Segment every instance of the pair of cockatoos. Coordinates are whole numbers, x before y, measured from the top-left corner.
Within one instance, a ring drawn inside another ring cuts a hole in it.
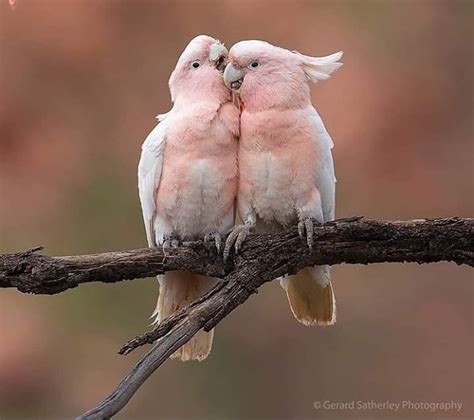
[[[215,241],[218,253],[223,247],[222,238],[230,232],[225,244],[224,258],[228,257],[233,247],[237,253],[249,231],[275,232],[297,222],[300,235],[312,247],[313,221],[324,222],[334,219],[335,203],[335,176],[331,151],[333,143],[321,119],[311,103],[309,83],[327,79],[331,73],[340,67],[341,52],[324,57],[310,57],[259,41],[241,41],[228,50],[217,39],[202,35],[193,39],[184,50],[169,80],[169,84],[173,106],[169,112],[158,117],[159,123],[144,141],[138,170],[140,202],[149,246],[176,246],[180,241],[205,239]],[[298,321],[306,325],[327,325],[335,322],[335,302],[328,265],[303,269],[295,275],[282,278],[281,285],[286,291],[292,312]],[[159,277],[160,291],[155,315],[157,323],[199,297],[212,286],[216,279],[176,270]],[[202,360],[209,354],[214,333],[201,331],[172,356],[184,360]],[[236,208],[243,223],[234,227]],[[233,104],[233,92],[239,96],[239,108]]]

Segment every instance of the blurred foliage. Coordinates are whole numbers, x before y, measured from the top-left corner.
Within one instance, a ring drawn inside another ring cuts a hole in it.
[[[472,117],[473,61],[469,46],[473,40],[473,1],[382,1],[272,1],[32,0],[18,0],[13,12],[5,0],[0,0],[0,248],[4,253],[43,244],[49,254],[78,254],[145,246],[145,242],[136,188],[136,168],[142,140],[155,124],[154,116],[170,108],[167,80],[182,49],[193,36],[204,32],[218,37],[229,46],[241,39],[262,39],[309,54],[322,55],[343,49],[345,66],[328,81],[312,88],[314,102],[334,139],[338,189],[338,217],[361,215],[376,218],[408,218],[456,215],[473,215],[473,134]],[[207,362],[196,364],[167,363],[133,399],[119,418],[299,418],[357,416],[387,417],[391,412],[325,411],[312,409],[314,400],[348,401],[365,400],[462,401],[464,417],[473,417],[473,275],[467,268],[446,264],[423,266],[387,264],[367,267],[343,266],[333,269],[339,321],[335,327],[308,329],[295,323],[277,283],[269,285],[218,326],[213,353]],[[140,354],[120,358],[115,352],[125,340],[147,328],[157,293],[156,279],[149,279],[110,285],[87,285],[54,297],[28,296],[5,290],[0,293],[0,418],[68,418],[93,405],[112,389]],[[445,413],[405,412],[398,415],[437,417]]]

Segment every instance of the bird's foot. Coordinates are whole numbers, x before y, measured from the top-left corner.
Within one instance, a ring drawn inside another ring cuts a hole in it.
[[[304,219],[298,223],[298,233],[301,239],[305,239],[308,246],[311,251],[313,248],[313,240],[314,226],[313,224],[315,220],[314,220],[310,218],[306,218]]]
[[[243,243],[249,234],[254,225],[245,224],[243,225],[238,225],[233,227],[231,231],[226,240],[223,254],[224,262],[228,259],[231,249],[234,248],[236,256],[240,250]]]
[[[222,242],[222,237],[220,233],[216,232],[212,233],[210,233],[205,235],[204,238],[204,242],[209,242],[214,241],[215,246],[217,251],[217,254],[220,254],[221,250]]]
[[[178,236],[171,234],[173,235],[166,236],[162,246],[163,248],[163,250],[171,248],[177,248],[180,246],[181,242]]]

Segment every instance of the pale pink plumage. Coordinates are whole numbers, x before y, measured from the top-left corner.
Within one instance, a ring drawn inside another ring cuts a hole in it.
[[[258,231],[275,231],[298,222],[304,223],[310,219],[322,222],[334,219],[335,203],[335,181],[333,161],[331,151],[333,143],[311,102],[308,81],[324,80],[341,65],[338,61],[342,53],[320,58],[306,56],[277,47],[262,41],[242,41],[232,47],[229,54],[229,62],[224,77],[228,86],[238,88],[242,108],[239,153],[239,178],[238,209],[241,217],[248,227],[255,226]],[[335,306],[328,267],[314,267],[282,280],[282,286],[286,289],[292,310],[298,320],[306,325],[321,324],[332,324],[335,320]]]
[[[174,106],[168,113],[159,116],[159,123],[144,142],[139,167],[139,193],[149,246],[161,246],[166,239],[192,240],[201,239],[208,234],[226,234],[234,224],[235,202],[237,187],[237,141],[239,126],[238,111],[231,102],[231,94],[224,84],[218,67],[220,58],[226,58],[226,50],[216,39],[201,35],[191,41],[182,54],[171,76],[169,84]],[[157,322],[164,319],[177,309],[188,304],[207,290],[214,280],[184,272],[173,272],[160,277],[160,295],[155,313]],[[208,355],[212,342],[212,333],[200,332],[173,356],[184,360],[202,360]]]

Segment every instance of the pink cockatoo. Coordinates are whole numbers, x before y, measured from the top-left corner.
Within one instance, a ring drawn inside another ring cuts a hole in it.
[[[227,58],[227,49],[218,41],[208,36],[200,35],[193,39],[184,50],[169,80],[169,84],[173,106],[169,112],[158,117],[159,123],[144,141],[138,171],[139,193],[148,244],[150,247],[161,246],[176,246],[181,240],[213,239],[219,252],[222,235],[228,233],[234,224],[236,198],[238,182],[237,160],[238,146],[239,112],[231,100],[231,91],[225,86],[222,75]],[[158,323],[200,296],[214,283],[215,279],[180,271],[174,271],[158,277],[160,290],[157,306],[153,315]],[[203,360],[209,354],[214,333],[201,331],[172,356],[183,360]]]
[[[274,46],[266,42],[253,40],[236,43],[229,51],[229,62],[224,73],[224,80],[229,87],[238,92],[242,109],[240,122],[238,211],[244,225],[236,226],[228,238],[223,256],[227,258],[232,247],[238,252],[250,229],[254,228],[259,232],[275,232],[297,222],[300,235],[312,248],[313,221],[324,222],[335,219],[335,178],[332,154],[333,143],[320,117],[311,103],[309,81],[325,80],[343,64],[338,62],[342,55],[342,51],[325,57],[311,57]],[[334,323],[336,315],[335,302],[328,265],[302,269],[295,275],[282,278],[281,285],[286,291],[291,309],[297,320],[306,325],[329,325]]]

